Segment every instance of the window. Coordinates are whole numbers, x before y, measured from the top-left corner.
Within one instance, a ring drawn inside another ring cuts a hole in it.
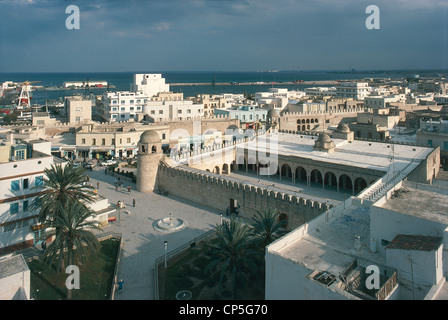
[[[102,138],[102,145],[105,145],[105,138]]]
[[[178,110],[178,114],[182,114],[182,110]]]
[[[138,106],[137,105],[136,110],[140,110],[141,108],[142,107]]]
[[[15,160],[21,160],[25,159],[25,150],[17,150],[15,154]]]
[[[191,114],[191,109],[187,109],[187,113],[190,114]]]
[[[117,100],[112,100],[112,104],[117,104]]]
[[[151,114],[155,114],[155,110],[151,110]]]
[[[96,145],[96,139],[94,139],[96,138],[92,139],[92,145]]]
[[[35,186],[42,186],[43,184],[43,176],[39,176],[35,177]]]
[[[14,214],[18,213],[19,205],[19,203],[11,203],[10,206],[10,214]]]
[[[117,111],[117,109],[118,108],[114,107],[113,106],[112,111]]]
[[[23,210],[24,212],[28,210],[29,202],[30,201],[26,200],[24,201],[23,202]]]
[[[125,104],[125,100],[121,100],[121,104]]]
[[[164,132],[162,135],[162,140],[166,139],[166,135]]]
[[[16,191],[20,190],[20,180],[13,180],[15,181],[11,181],[11,189],[12,191]]]
[[[134,107],[130,107],[130,111],[133,111],[134,109]]]
[[[131,138],[127,138],[127,143],[131,143]]]
[[[26,177],[23,181],[23,187],[24,189],[28,189],[29,185],[29,179],[27,178]]]
[[[115,114],[111,116],[113,117],[111,118],[116,119],[117,117],[117,115]]]
[[[113,137],[112,141],[112,145],[115,145],[115,139]]]
[[[121,107],[121,111],[125,111],[125,107]]]
[[[82,138],[81,140],[81,144],[85,144],[86,142],[85,138]]]
[[[124,116],[126,115],[122,114],[121,113],[120,118],[124,119],[126,117]]]
[[[134,100],[130,100],[129,102],[130,104],[134,104]]]
[[[163,110],[159,110],[159,114],[163,114]]]

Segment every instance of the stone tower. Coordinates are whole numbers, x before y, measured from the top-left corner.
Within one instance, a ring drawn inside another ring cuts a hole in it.
[[[137,190],[143,192],[153,192],[157,187],[157,178],[158,164],[162,157],[162,145],[160,137],[157,131],[151,130],[143,132],[138,143],[137,168]]]

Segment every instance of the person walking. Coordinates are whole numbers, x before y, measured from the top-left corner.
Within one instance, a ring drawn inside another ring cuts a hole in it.
[[[122,279],[121,278],[119,282],[118,280],[118,290],[121,295],[122,290],[123,292],[123,288],[124,280]]]
[[[133,206],[134,208],[136,203],[135,199],[134,198],[132,202]]]
[[[98,180],[97,185],[97,190],[99,190],[100,182]]]
[[[129,184],[127,188],[129,193],[131,193],[131,187]]]

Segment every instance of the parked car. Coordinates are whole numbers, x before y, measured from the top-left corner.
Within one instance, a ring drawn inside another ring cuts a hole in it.
[[[109,160],[111,159],[107,160],[101,163],[102,166],[107,166],[111,165],[116,164],[116,161],[114,160]]]
[[[93,162],[89,162],[91,161],[87,162],[86,162],[83,164],[84,168],[89,169],[93,169],[95,167],[95,163]]]

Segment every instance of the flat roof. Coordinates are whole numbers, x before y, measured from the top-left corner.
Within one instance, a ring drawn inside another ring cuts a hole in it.
[[[22,255],[16,255],[8,258],[2,259],[0,256],[0,279],[6,278],[12,275],[23,272],[29,270],[28,266],[25,261]]]
[[[385,142],[375,142],[356,140],[351,142],[341,139],[332,139],[335,144],[335,150],[331,153],[313,150],[313,148],[318,136],[282,133],[276,134],[269,134],[258,137],[258,143],[254,141],[247,142],[237,148],[244,148],[250,150],[258,150],[258,152],[275,153],[275,146],[271,147],[269,143],[269,138],[273,139],[271,143],[275,142],[276,136],[278,141],[278,154],[286,156],[300,157],[323,162],[343,165],[360,168],[367,168],[387,172],[392,165],[391,158],[394,153],[393,170],[397,171],[403,168],[409,163],[414,160],[424,160],[433,150],[433,148],[423,147],[408,145],[393,144]]]
[[[427,191],[406,186],[397,190],[397,196],[393,196],[385,203],[380,207],[390,210],[400,212],[400,213],[434,221],[445,224],[448,224],[448,189],[440,188],[434,188],[434,191]]]
[[[310,231],[299,240],[274,251],[277,254],[304,266],[312,271],[316,270],[325,271],[337,276],[346,270],[352,263],[358,259],[364,259],[379,265],[385,265],[385,255],[378,252],[372,253],[370,250],[370,217],[368,208],[362,207],[357,207],[349,210],[345,210],[343,215],[338,216],[326,222],[321,224],[314,230]],[[355,236],[359,236],[361,241],[361,249],[355,249]]]

